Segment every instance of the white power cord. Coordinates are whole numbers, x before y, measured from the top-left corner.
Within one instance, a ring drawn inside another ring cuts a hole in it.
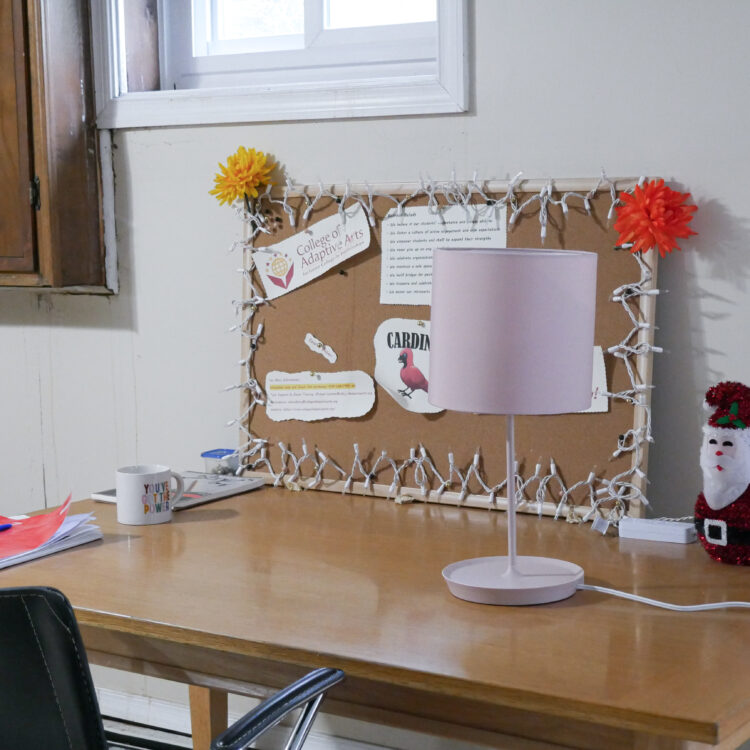
[[[580,584],[576,587],[581,590],[588,590],[611,595],[638,602],[674,611],[683,612],[690,612],[731,608],[750,608],[750,602],[739,601],[719,602],[691,605],[677,605],[605,587],[587,584]]]

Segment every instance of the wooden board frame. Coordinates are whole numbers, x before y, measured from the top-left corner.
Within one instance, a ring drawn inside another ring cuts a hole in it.
[[[438,415],[415,414],[402,409],[378,385],[374,410],[361,419],[274,423],[265,416],[263,383],[268,370],[307,371],[374,370],[373,333],[382,319],[402,317],[429,319],[429,307],[379,305],[380,263],[380,224],[389,208],[429,204],[435,208],[453,203],[506,203],[508,215],[508,246],[595,250],[599,255],[595,342],[604,348],[611,404],[608,413],[516,418],[516,453],[519,458],[518,510],[581,521],[602,514],[612,519],[644,513],[648,445],[651,440],[650,405],[656,265],[655,250],[642,257],[614,247],[618,237],[612,226],[618,193],[636,185],[636,179],[609,180],[603,177],[598,181],[525,182],[371,186],[294,187],[268,192],[241,213],[247,224],[244,261],[245,297],[240,303],[243,367],[240,458],[245,471],[265,476],[268,482],[294,489],[310,488],[490,508],[506,508],[503,417],[445,412]],[[372,218],[371,247],[307,285],[272,301],[266,300],[253,268],[252,249],[272,245],[358,200]],[[339,360],[332,366],[302,343],[308,331],[338,352]],[[345,320],[343,329],[330,321]]]

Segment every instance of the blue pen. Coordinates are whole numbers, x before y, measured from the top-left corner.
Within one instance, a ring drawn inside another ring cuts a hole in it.
[[[12,524],[8,523],[4,524],[0,524],[0,532],[5,531],[11,528],[12,528]]]

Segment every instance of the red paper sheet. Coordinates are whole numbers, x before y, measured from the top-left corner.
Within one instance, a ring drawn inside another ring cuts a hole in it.
[[[0,532],[0,558],[3,558],[36,549],[48,541],[60,527],[66,516],[71,500],[70,494],[65,502],[57,508],[46,513],[23,519],[13,519],[0,516],[0,524],[11,523],[13,528]]]

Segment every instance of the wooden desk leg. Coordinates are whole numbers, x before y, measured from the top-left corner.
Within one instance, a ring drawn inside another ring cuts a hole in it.
[[[194,750],[210,750],[211,740],[226,729],[228,725],[227,693],[225,691],[191,685],[189,685],[189,696],[193,745]]]

